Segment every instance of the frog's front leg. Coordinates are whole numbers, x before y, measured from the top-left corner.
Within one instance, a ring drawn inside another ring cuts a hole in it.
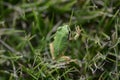
[[[75,31],[70,33],[69,38],[69,40],[77,40],[79,38],[81,31],[81,30],[78,25],[76,28],[75,26]]]
[[[75,33],[74,40],[77,40],[80,35],[81,31],[81,30],[78,25],[76,28],[75,26],[75,31],[76,29]]]

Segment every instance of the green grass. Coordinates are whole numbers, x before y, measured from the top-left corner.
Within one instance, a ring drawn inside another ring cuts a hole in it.
[[[34,0],[36,1],[30,0],[0,0],[0,80],[119,80],[120,78],[120,21],[120,0],[68,0],[70,1],[64,0]],[[68,44],[68,48],[65,53],[73,58],[78,60],[77,64],[73,63],[63,66],[62,64],[56,66],[51,58],[49,47],[50,42],[53,40],[52,37],[53,34],[59,26],[64,24],[70,24],[71,30],[74,30],[75,26],[79,25],[82,31],[78,40],[72,41]]]

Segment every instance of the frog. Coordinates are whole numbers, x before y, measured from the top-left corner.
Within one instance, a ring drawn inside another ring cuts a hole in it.
[[[50,48],[50,52],[53,60],[58,60],[56,61],[60,60],[58,61],[64,61],[68,62],[75,61],[68,56],[65,56],[64,54],[66,50],[67,46],[68,45],[70,40],[76,40],[79,36],[81,31],[79,27],[80,26],[75,27],[75,30],[77,31],[73,32],[72,32],[69,26],[70,25],[65,25],[58,27],[58,28],[55,34],[54,33],[54,38],[53,42],[52,42],[49,44]],[[72,36],[73,35],[75,36]]]

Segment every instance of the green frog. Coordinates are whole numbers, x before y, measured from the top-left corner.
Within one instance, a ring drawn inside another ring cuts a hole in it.
[[[68,25],[64,25],[59,27],[58,28],[54,36],[54,40],[51,44],[50,42],[50,52],[53,60],[66,61],[68,62],[75,61],[68,56],[65,56],[64,54],[68,44],[69,44],[69,40],[76,40],[79,36],[81,31],[78,25],[75,29],[77,30],[74,32],[76,34],[74,36],[70,36],[74,33],[71,33],[70,27]]]

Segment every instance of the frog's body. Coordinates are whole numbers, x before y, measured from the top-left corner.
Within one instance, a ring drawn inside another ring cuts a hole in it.
[[[69,41],[70,29],[68,25],[63,25],[65,26],[62,26],[58,28],[56,34],[55,32],[54,40],[51,44],[50,42],[50,49],[52,57],[52,59],[57,59],[58,60],[60,58],[67,60],[71,60],[70,59],[68,56],[64,56],[64,53],[66,49],[67,45]],[[77,35],[78,35],[78,34],[77,33]]]
[[[53,43],[54,51],[54,55],[55,57],[59,57],[61,55],[65,55],[63,53],[66,48],[67,44],[68,44],[69,36],[69,31],[70,33],[68,25],[64,25],[63,27],[59,27],[55,35]]]

